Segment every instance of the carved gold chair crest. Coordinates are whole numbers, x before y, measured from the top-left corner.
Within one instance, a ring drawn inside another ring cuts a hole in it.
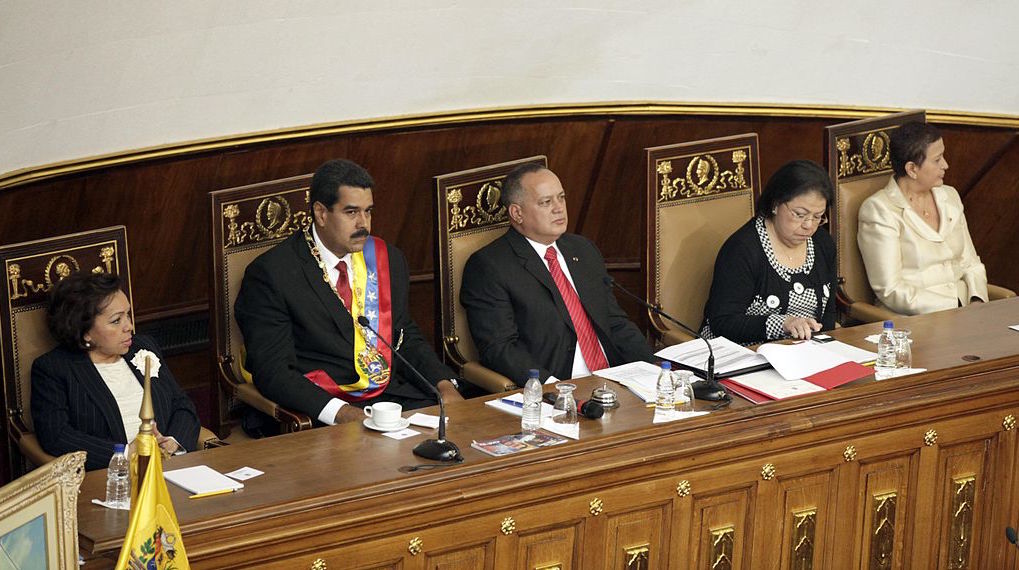
[[[211,292],[212,304],[213,341],[216,351],[216,365],[222,386],[231,399],[220,409],[220,421],[226,423],[238,400],[269,415],[279,422],[282,433],[311,428],[311,420],[306,415],[285,409],[263,396],[251,382],[250,376],[243,368],[244,343],[233,313],[233,308],[246,267],[259,255],[312,222],[308,208],[308,192],[311,175],[302,176],[210,192],[213,267]]]
[[[524,163],[539,162],[547,166],[547,158],[541,155],[528,158],[447,174],[435,177],[437,202],[437,241],[436,264],[438,268],[440,309],[439,334],[445,360],[461,368],[461,375],[468,381],[491,393],[516,389],[516,385],[509,379],[482,366],[478,361],[478,354],[469,330],[466,313],[458,301],[464,267],[471,254],[503,235],[509,226],[508,214],[499,201],[503,178],[517,166]]]
[[[754,201],[759,192],[759,160],[757,135],[753,133],[644,149],[647,155],[647,227],[645,247],[647,258],[647,300],[695,330],[700,327],[712,279],[716,255],[724,241],[754,215]],[[650,314],[651,322],[666,344],[670,345],[693,338],[654,314]]]

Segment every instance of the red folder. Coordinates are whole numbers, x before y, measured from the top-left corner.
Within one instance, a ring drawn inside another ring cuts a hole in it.
[[[873,374],[873,368],[854,362],[847,362],[805,378],[803,379],[828,390],[850,382]]]

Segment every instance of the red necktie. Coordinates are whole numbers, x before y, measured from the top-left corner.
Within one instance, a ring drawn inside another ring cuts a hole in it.
[[[339,261],[336,267],[339,272],[339,274],[336,285],[336,290],[345,307],[349,310],[351,309],[352,295],[351,289],[348,280],[347,267],[345,261]]]
[[[608,367],[608,362],[598,342],[598,338],[584,309],[577,293],[566,277],[559,264],[555,248],[550,246],[546,251],[545,255],[551,275],[563,299],[572,320],[583,358],[589,370],[593,372]]]

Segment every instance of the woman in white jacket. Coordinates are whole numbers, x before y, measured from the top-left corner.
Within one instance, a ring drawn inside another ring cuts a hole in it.
[[[891,134],[891,161],[894,173],[887,185],[864,202],[859,213],[858,242],[870,284],[879,303],[892,311],[903,314],[921,314],[954,308],[988,300],[986,271],[973,246],[958,192],[953,187],[944,185],[943,177],[948,168],[943,139],[935,126],[914,121],[903,125]]]

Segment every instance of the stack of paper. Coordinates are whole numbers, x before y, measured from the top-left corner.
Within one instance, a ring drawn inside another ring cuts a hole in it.
[[[709,340],[715,359],[715,373],[720,376],[730,376],[768,368],[768,360],[763,356],[724,337],[719,337]],[[703,340],[696,339],[679,344],[667,347],[659,351],[656,355],[704,373],[706,371],[709,354],[707,346]]]
[[[614,381],[627,388],[645,403],[655,402],[657,398],[657,380],[661,370],[659,366],[639,361],[596,371],[594,375]],[[685,402],[686,400],[683,396],[677,393],[675,397],[677,402]]]
[[[231,491],[238,490],[244,487],[243,483],[234,480],[205,465],[165,471],[164,476],[166,480],[194,494],[202,494],[223,491]]]
[[[734,392],[755,403],[789,397],[833,388],[874,373],[872,369],[861,364],[855,360],[870,361],[872,353],[836,341],[824,344],[805,342],[790,344],[766,344],[759,347],[757,352],[767,358],[774,369],[757,372],[723,380],[722,384]]]

